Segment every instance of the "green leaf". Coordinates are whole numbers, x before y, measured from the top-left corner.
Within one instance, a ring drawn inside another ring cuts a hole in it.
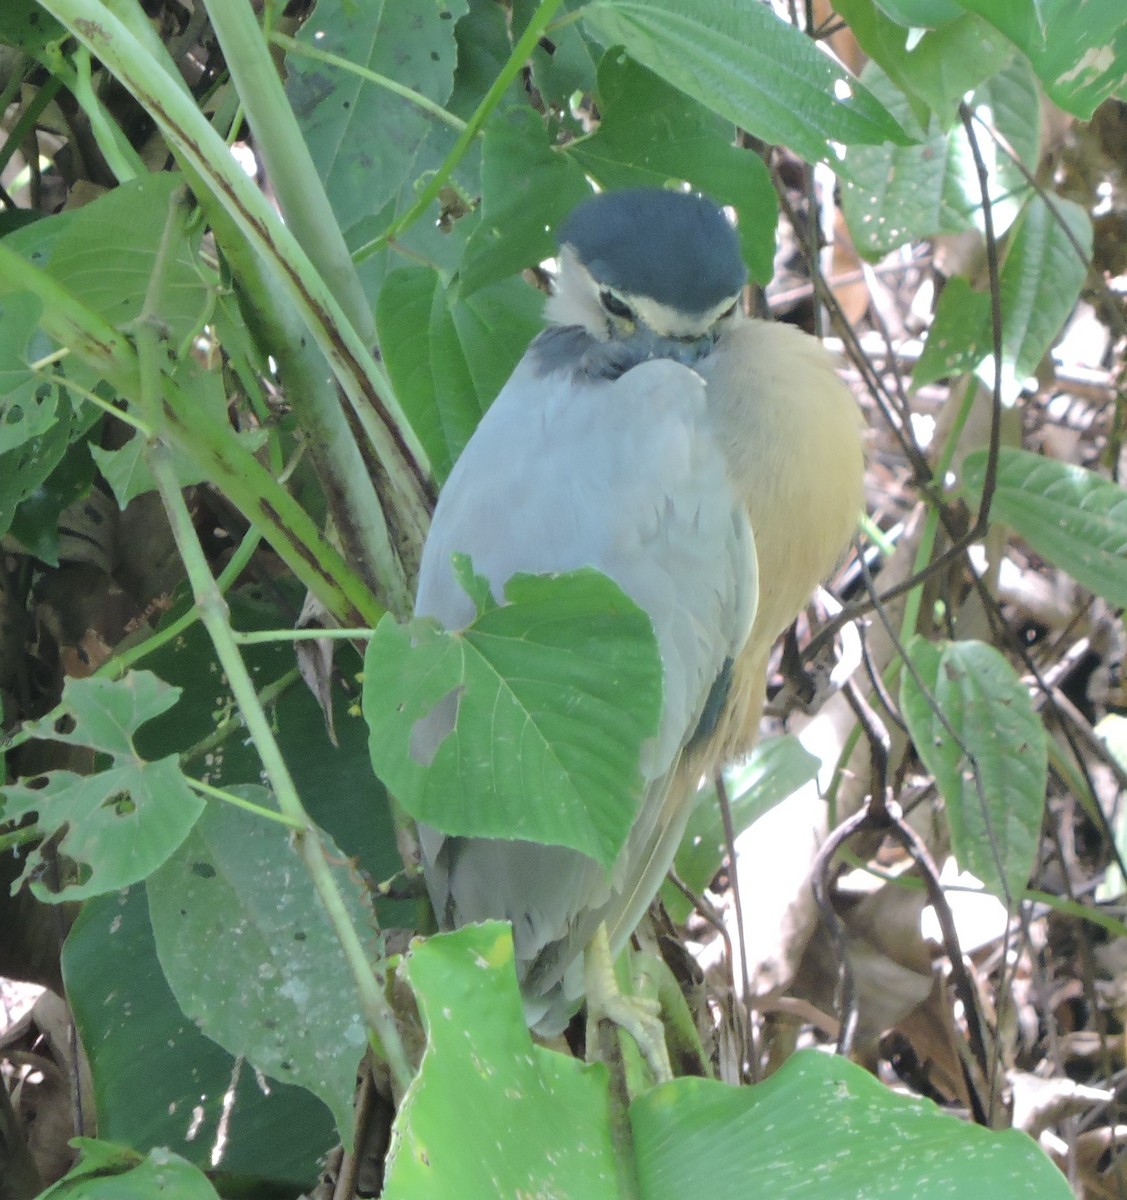
[[[991,517],[1011,527],[1035,552],[1071,575],[1077,582],[1119,607],[1127,606],[1127,490],[1089,470],[1021,450],[1005,448],[999,455],[997,484],[992,503]],[[963,484],[973,504],[980,501],[987,458],[985,450],[968,455],[963,466]]]
[[[847,21],[859,44],[905,94],[910,103],[917,98],[923,106],[912,104],[915,119],[926,124],[928,108],[936,114],[940,129],[946,130],[956,120],[959,101],[994,75],[1014,53],[1009,40],[980,18],[951,7],[958,20],[939,22],[926,32],[896,18],[887,5],[871,0],[836,0],[835,9]]]
[[[1074,306],[1087,275],[1092,246],[1092,225],[1087,213],[1077,203],[1055,196],[1051,206],[1038,194],[1030,198],[1009,241],[1001,271],[1000,288],[1003,325],[1002,393],[1006,400],[1016,397],[1027,377],[1033,374],[1052,344]],[[992,360],[985,360],[986,374],[993,380]]]
[[[798,789],[815,778],[820,767],[819,760],[809,753],[794,736],[786,735],[767,739],[757,744],[744,764],[730,773],[728,780],[729,801],[733,830],[737,835]],[[697,895],[710,883],[720,867],[727,852],[724,825],[715,789],[707,786],[698,794],[675,860],[676,875]],[[689,902],[680,891],[665,882],[662,889],[662,899],[674,919],[683,921],[691,910]]]
[[[945,803],[953,850],[960,868],[972,873],[1013,911],[1024,892],[1038,851],[1047,776],[1047,743],[1044,727],[1023,684],[1006,659],[994,647],[974,641],[935,644],[916,636],[908,647],[908,657],[920,681],[905,671],[901,689],[901,706],[919,757],[935,777]]]
[[[150,875],[184,840],[203,808],[203,802],[186,785],[175,754],[150,762],[139,756],[132,741],[140,725],[172,707],[180,693],[149,672],[132,672],[117,683],[104,678],[68,679],[60,705],[66,715],[54,721],[44,720],[25,727],[33,736],[94,750],[111,758],[111,766],[87,777],[67,770],[51,771],[28,784],[16,783],[2,787],[5,819],[11,821],[35,812],[44,834],[64,833],[57,849],[65,871],[57,889],[51,887],[40,847],[31,852],[19,883],[29,880],[34,894],[44,901],[76,900],[125,887]]]
[[[935,315],[922,352],[912,375],[911,385],[914,390],[940,379],[973,371],[991,352],[991,301],[988,293],[976,291],[964,277],[956,275],[947,281],[937,303]]]
[[[382,287],[376,312],[381,352],[401,405],[428,457],[437,483],[443,482],[481,417],[512,372],[531,339],[541,329],[541,295],[519,279],[508,279],[467,296],[450,292],[436,271],[421,266],[391,271]]]
[[[1098,104],[1122,87],[1127,70],[1127,25],[1121,0],[1087,0],[1082,4],[1068,0],[958,0],[963,8],[975,12],[995,25],[1025,53],[1052,101],[1083,120],[1090,119]]]
[[[141,177],[112,189],[77,211],[52,241],[47,272],[89,309],[120,329],[138,317],[143,307],[166,226],[172,194],[182,183],[182,177],[170,171]],[[196,332],[210,304],[210,291],[199,271],[194,250],[185,238],[174,245],[164,264],[159,317],[174,348]],[[25,232],[48,236],[45,220]]]
[[[38,326],[42,310],[39,299],[27,293],[0,295],[0,455],[7,453],[34,437],[40,437],[50,429],[56,418],[58,396],[49,379],[43,379],[29,368],[29,344]]]
[[[34,0],[5,0],[0,9],[0,43],[20,49],[29,54],[39,54],[50,42],[62,40],[67,35],[64,27]]]
[[[554,229],[578,203],[592,194],[581,167],[552,143],[542,118],[526,105],[497,113],[487,124],[483,135],[480,222],[470,237],[459,279],[463,297],[493,282],[498,281],[556,254]]]
[[[82,1151],[83,1158],[65,1177],[40,1195],[39,1200],[149,1200],[156,1195],[168,1200],[218,1200],[218,1195],[203,1171],[164,1148],[155,1148],[143,1159],[122,1148],[80,1137],[75,1143]]]
[[[370,751],[377,774],[413,817],[450,834],[523,839],[576,849],[610,869],[634,821],[641,792],[639,756],[643,741],[657,731],[661,704],[661,662],[650,621],[613,582],[590,568],[558,576],[515,575],[505,588],[506,603],[480,614],[466,630],[449,634],[427,619],[400,626],[387,616],[376,629],[365,660],[364,709],[370,728]],[[411,752],[417,724],[426,719],[441,741],[431,763],[422,762]]]
[[[567,151],[604,190],[643,186],[664,186],[671,180],[689,182],[695,189],[736,210],[742,252],[754,279],[765,284],[773,274],[778,201],[766,166],[756,152],[736,147],[734,125],[694,102],[646,68],[637,64],[620,49],[608,51],[599,64],[597,101],[601,119],[597,130],[590,138],[577,140]]]
[[[355,1072],[366,1045],[366,1032],[348,965],[312,883],[293,846],[289,829],[230,805],[213,802],[178,851],[148,881],[149,906],[160,964],[182,1009],[209,1036],[234,1055],[243,1056],[271,1077],[308,1088],[330,1107],[346,1145],[351,1137]],[[371,962],[381,955],[372,931],[373,915],[364,885],[338,849],[328,848],[352,923],[369,947]],[[271,807],[270,795],[261,787],[247,786],[234,790],[261,806]]]
[[[941,233],[982,228],[980,187],[971,149],[961,124],[948,128],[933,116],[921,144],[912,146],[851,146],[845,155],[852,174],[843,191],[843,210],[858,251],[865,257],[877,259],[902,244]],[[1035,170],[1038,155],[1039,105],[1036,84],[1026,64],[1015,58],[1005,69],[978,88],[971,102],[971,110],[997,129],[1029,171]],[[1024,175],[1008,157],[999,153],[993,160],[989,186],[995,230],[1000,234],[1014,221],[1030,189]],[[876,65],[869,64],[861,77],[902,121],[913,124],[909,101]],[[990,142],[984,129],[978,133],[980,146]]]
[[[879,1196],[880,1200],[917,1200],[921,1197],[1004,1197],[1008,1200],[1069,1200],[1072,1194],[1066,1179],[1027,1135],[1012,1129],[998,1132],[969,1124],[941,1111],[932,1102],[898,1095],[860,1067],[840,1057],[808,1049],[793,1055],[769,1080],[750,1088],[733,1088],[711,1080],[682,1078],[644,1094],[630,1108],[642,1200],[681,1200],[692,1195],[717,1200],[808,1200],[848,1200]],[[879,1163],[879,1184],[873,1181]]]
[[[538,90],[551,107],[565,111],[575,94],[592,93],[596,85],[596,67],[600,54],[576,22],[568,22],[563,18],[583,7],[587,0],[562,0],[547,37],[541,39],[531,56],[533,80]],[[523,34],[540,0],[514,0],[512,7],[513,40]]]
[[[58,566],[60,517],[73,504],[88,494],[96,473],[94,463],[90,456],[88,442],[73,441],[48,476],[21,500],[11,519],[10,536],[30,554],[51,566]]]
[[[416,943],[405,958],[403,970],[414,991],[428,1035],[420,1070],[396,1118],[384,1192],[385,1200],[465,1200],[469,1197],[572,1197],[584,1200],[617,1200],[615,1152],[611,1139],[606,1069],[534,1046],[526,1027],[514,969],[510,927],[491,921]]]
[[[93,1080],[94,1113],[101,1136],[143,1153],[164,1146],[202,1168],[219,1171],[225,1181],[252,1181],[280,1194],[305,1189],[317,1175],[318,1161],[336,1142],[335,1130],[327,1109],[306,1090],[278,1083],[264,1091],[250,1066],[240,1064],[185,1017],[173,996],[158,963],[144,890],[137,887],[86,901],[64,945],[62,964],[66,991]],[[145,1064],[145,1087],[138,1088],[138,1062]]]
[[[353,248],[382,230],[371,226],[370,218],[400,198],[402,189],[412,198],[416,179],[431,163],[423,149],[436,133],[435,119],[416,104],[353,73],[295,53],[287,56],[287,92],[348,245]],[[328,4],[318,6],[299,31],[298,40],[366,68],[443,105],[452,93],[456,60],[455,22],[468,9],[465,1],[419,6],[377,0],[367,4]],[[452,130],[439,131],[445,144],[453,140]]]
[[[962,16],[962,9],[952,0],[878,0],[879,7],[893,20],[909,28],[937,28],[949,24]]]
[[[775,16],[767,6],[735,0],[698,0],[690,6],[682,0],[595,0],[583,9],[583,23],[608,46],[621,43],[632,57],[682,91],[766,142],[785,144],[808,161],[829,160],[840,166],[840,156],[831,144],[876,144],[889,140],[903,145],[911,140],[887,109],[859,82],[818,49],[804,34]]]

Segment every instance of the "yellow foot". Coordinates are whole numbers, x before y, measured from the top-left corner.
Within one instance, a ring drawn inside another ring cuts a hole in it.
[[[616,977],[605,926],[601,924],[585,954],[585,984],[588,1020],[587,1053],[588,1060],[599,1056],[593,1052],[598,1042],[597,1031],[599,1023],[605,1021],[627,1032],[633,1039],[650,1069],[656,1083],[670,1081],[673,1076],[665,1038],[665,1029],[660,1017],[660,1004],[653,998],[623,994]]]

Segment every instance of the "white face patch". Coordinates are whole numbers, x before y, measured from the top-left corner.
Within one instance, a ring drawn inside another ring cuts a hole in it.
[[[572,248],[565,245],[561,251],[555,291],[547,302],[546,315],[553,324],[580,325],[602,341],[614,337],[614,328],[625,320],[615,309],[624,305],[634,316],[637,323],[661,338],[696,339],[712,333],[717,322],[738,306],[739,294],[724,298],[702,314],[685,313],[647,296],[629,293],[600,284],[578,260]],[[612,299],[609,309],[600,298],[608,292]]]

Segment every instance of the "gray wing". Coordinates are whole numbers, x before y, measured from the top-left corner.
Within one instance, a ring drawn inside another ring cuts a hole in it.
[[[619,945],[628,936],[669,866],[686,814],[668,811],[671,781],[715,683],[745,641],[754,614],[757,592],[755,556],[747,519],[729,484],[723,451],[712,435],[702,379],[690,369],[664,359],[641,364],[613,380],[542,371],[533,347],[480,424],[443,489],[421,563],[416,612],[458,629],[473,620],[474,607],[454,578],[449,556],[467,552],[500,600],[505,582],[516,572],[556,572],[591,565],[613,578],[651,617],[663,660],[664,698],[660,730],[643,755],[644,790],[634,828],[609,881],[595,862],[571,850],[522,842],[448,837],[428,827],[419,830],[428,887],[440,922],[455,926],[492,917],[512,920],[518,967],[531,1020],[545,1033],[562,1026],[577,995],[578,958],[600,920],[612,924]],[[437,747],[415,744],[414,750],[425,762]]]

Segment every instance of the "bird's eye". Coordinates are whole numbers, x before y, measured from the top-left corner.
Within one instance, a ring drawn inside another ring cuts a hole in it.
[[[631,321],[635,320],[635,315],[632,309],[620,299],[607,289],[600,293],[599,300],[606,312],[619,319]]]

